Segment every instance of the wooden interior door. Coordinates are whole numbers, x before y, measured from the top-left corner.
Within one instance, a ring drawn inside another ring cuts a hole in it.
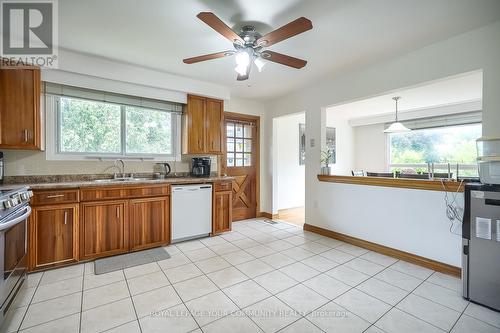
[[[169,217],[170,213],[169,204],[169,197],[160,197],[156,198],[147,198],[130,200],[130,234],[131,242],[130,246],[132,251],[139,250],[165,244],[169,242]]]
[[[259,119],[256,117],[227,113],[225,116],[225,149],[224,168],[228,176],[235,177],[232,186],[233,193],[232,198],[232,213],[233,221],[254,218],[257,216],[258,201],[258,178],[259,156],[259,140],[258,136],[259,130]]]

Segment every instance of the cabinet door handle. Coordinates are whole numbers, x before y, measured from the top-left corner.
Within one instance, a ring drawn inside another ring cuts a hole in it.
[[[66,195],[62,194],[59,194],[55,195],[50,195],[46,196],[46,198],[50,199],[52,198],[56,198],[63,197]]]
[[[116,216],[118,220],[120,217],[120,207],[117,206],[116,209]]]
[[[24,137],[24,142],[28,142],[28,138],[29,140],[28,136],[29,132],[28,134],[28,129],[24,129],[23,131]]]
[[[201,149],[201,141],[202,140],[198,139],[198,148]]]
[[[64,224],[67,225],[67,221],[68,213],[66,210],[64,213]]]

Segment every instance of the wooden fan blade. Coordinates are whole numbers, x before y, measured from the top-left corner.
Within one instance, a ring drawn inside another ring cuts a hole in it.
[[[233,43],[237,43],[241,45],[245,45],[243,39],[239,36],[221,20],[214,14],[210,12],[200,12],[197,16],[199,19],[208,25]]]
[[[304,67],[307,63],[307,61],[279,53],[271,51],[266,51],[261,52],[263,59],[295,68],[299,69]]]
[[[187,64],[191,64],[208,60],[217,59],[215,58],[220,58],[233,55],[236,52],[232,51],[222,51],[224,52],[220,52],[209,54],[203,55],[190,58],[183,59],[183,62]]]
[[[311,29],[312,29],[312,22],[308,19],[304,17],[301,17],[259,38],[254,45],[267,47],[299,34]]]

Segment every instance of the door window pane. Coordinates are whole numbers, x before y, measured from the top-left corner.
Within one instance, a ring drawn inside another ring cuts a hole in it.
[[[236,135],[234,136],[241,138],[243,137],[243,125],[241,124],[236,124]]]
[[[252,138],[252,126],[250,125],[244,125],[244,137],[247,138]]]
[[[244,142],[244,152],[252,152],[252,140],[245,139]]]
[[[243,139],[236,139],[236,144],[235,142],[236,148],[236,152],[243,152]]]
[[[234,167],[234,154],[228,154],[227,157],[227,166],[230,167]]]
[[[227,123],[226,128],[227,137],[234,137],[234,123]]]
[[[244,166],[250,166],[252,165],[251,162],[252,164],[251,159],[251,154],[244,154]]]
[[[233,152],[235,151],[235,147],[234,140],[235,139],[229,138],[227,140],[227,145],[226,149],[228,153]]]

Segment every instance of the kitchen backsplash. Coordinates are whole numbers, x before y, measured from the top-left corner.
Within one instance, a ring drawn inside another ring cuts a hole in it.
[[[29,151],[10,151],[4,150],[5,176],[45,175],[84,174],[111,174],[117,171],[115,167],[114,169],[112,160],[67,161],[55,160],[46,160],[45,152]],[[125,173],[152,173],[156,161],[149,161],[125,160]],[[181,161],[176,162],[172,161],[168,162],[170,164],[172,173],[180,173],[189,172],[189,164],[192,156],[182,156]],[[212,161],[211,172],[217,171],[218,169],[216,156],[211,156]]]

